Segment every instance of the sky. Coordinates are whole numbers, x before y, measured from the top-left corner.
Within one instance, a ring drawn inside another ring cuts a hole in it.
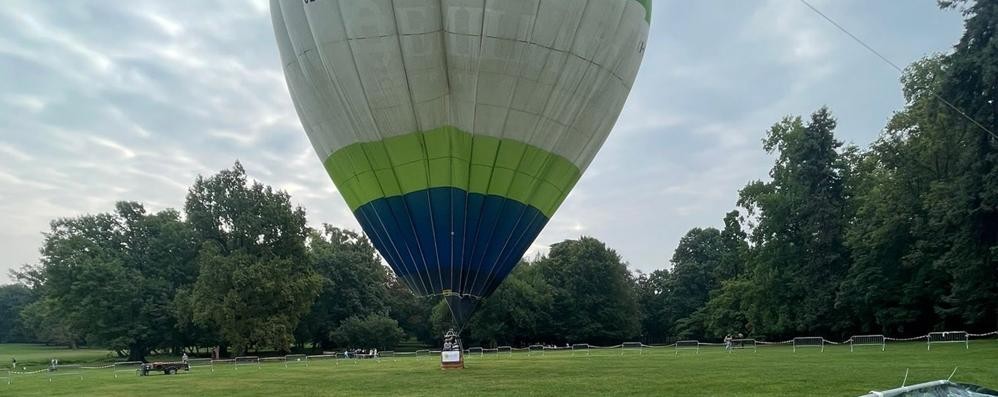
[[[282,73],[266,1],[58,1],[13,0],[0,7],[0,284],[11,281],[8,270],[38,261],[41,241],[51,219],[111,211],[116,200],[140,201],[151,211],[182,207],[187,188],[198,175],[210,175],[240,160],[250,177],[291,193],[293,202],[306,208],[310,225],[329,224],[360,230],[358,225],[321,166],[297,119]],[[527,253],[531,257],[544,252],[550,244],[584,235],[596,237],[618,252],[633,270],[648,272],[666,267],[679,240],[692,227],[721,227],[724,213],[736,208],[737,191],[751,180],[766,179],[773,160],[760,145],[767,128],[787,115],[806,115],[826,104],[838,119],[837,137],[863,148],[878,137],[889,116],[904,105],[896,72],[796,0],[729,0],[655,1],[646,53],[633,89],[612,133],[586,173]],[[955,10],[939,10],[931,0],[810,0],[812,4],[900,66],[952,48],[962,32],[962,16]]]

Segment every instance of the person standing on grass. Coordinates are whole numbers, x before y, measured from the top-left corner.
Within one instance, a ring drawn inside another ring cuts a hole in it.
[[[184,352],[182,356],[182,362],[185,364],[189,363],[188,362],[188,356],[186,352]]]
[[[732,351],[732,337],[729,333],[728,335],[726,335],[724,339],[725,349],[728,353]]]

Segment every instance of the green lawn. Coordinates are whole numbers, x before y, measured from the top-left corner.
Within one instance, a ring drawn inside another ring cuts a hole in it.
[[[826,347],[824,353],[813,349],[794,352],[787,346],[760,348],[758,352],[743,351],[727,354],[718,347],[705,348],[698,354],[686,350],[677,356],[672,349],[645,349],[643,355],[633,351],[621,356],[618,351],[594,350],[591,357],[572,356],[571,352],[548,352],[543,355],[518,353],[508,356],[469,357],[466,370],[441,371],[438,360],[427,358],[418,360],[410,356],[393,360],[324,361],[288,368],[279,363],[263,364],[261,368],[216,365],[214,373],[203,367],[182,375],[138,377],[130,374],[115,379],[111,370],[83,370],[82,377],[71,375],[55,377],[50,383],[48,374],[14,375],[11,386],[0,380],[0,396],[191,396],[233,396],[418,395],[435,396],[458,395],[636,395],[789,395],[793,396],[814,395],[847,396],[899,386],[906,368],[910,369],[908,384],[948,377],[955,367],[959,367],[954,380],[998,388],[998,340],[973,341],[968,351],[961,345],[941,345],[928,352],[922,343],[890,344],[885,353],[871,347],[851,354],[847,346]],[[9,362],[10,353],[48,357],[54,350],[22,345],[0,345],[0,359]],[[101,351],[71,352],[63,350],[57,357],[104,357]]]
[[[10,366],[12,358],[16,358],[20,366],[38,367],[47,365],[52,358],[58,358],[61,363],[71,364],[78,363],[92,363],[112,360],[115,355],[107,350],[84,348],[72,350],[63,347],[28,344],[0,344],[0,369],[6,369]]]

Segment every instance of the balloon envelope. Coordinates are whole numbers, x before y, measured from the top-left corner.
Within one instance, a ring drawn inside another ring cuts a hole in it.
[[[489,295],[513,269],[592,160],[616,121],[637,72],[649,28],[650,0],[394,0],[272,0],[271,14],[287,83],[303,127],[330,176],[370,239],[400,279],[419,295],[445,294],[459,323],[463,323],[479,299]]]

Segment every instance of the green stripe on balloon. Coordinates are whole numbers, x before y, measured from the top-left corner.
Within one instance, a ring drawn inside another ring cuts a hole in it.
[[[637,1],[644,7],[646,12],[645,14],[645,18],[646,22],[650,23],[651,14],[652,6],[652,0],[635,0]]]
[[[568,194],[581,175],[579,168],[567,159],[551,152],[511,139],[472,134],[449,126],[422,132],[416,132],[388,138],[381,141],[355,143],[334,152],[324,162],[326,170],[352,210],[377,199],[398,196],[437,187],[455,187],[469,192],[504,197],[534,207],[550,218]]]

